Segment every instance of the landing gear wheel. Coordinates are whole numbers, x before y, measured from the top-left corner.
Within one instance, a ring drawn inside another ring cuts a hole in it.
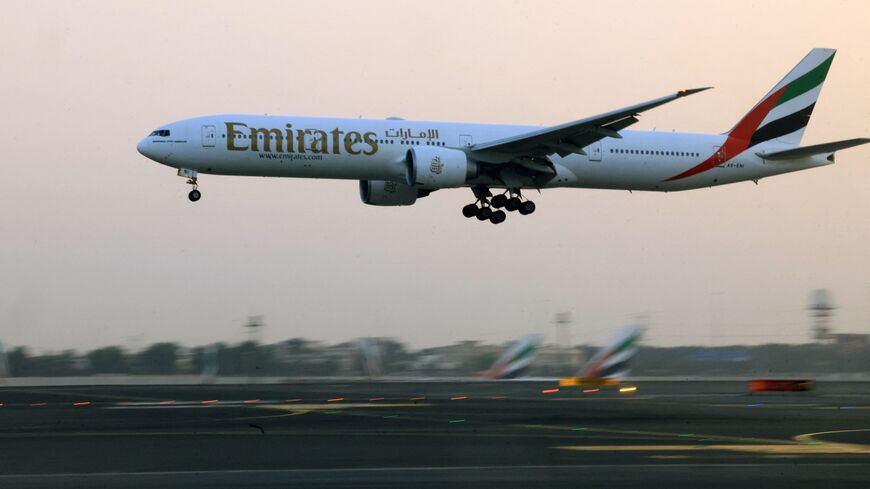
[[[507,204],[508,200],[504,194],[500,194],[492,197],[491,202],[492,207],[499,209],[503,207]]]
[[[478,208],[476,204],[468,204],[462,208],[462,213],[464,217],[469,218],[473,217],[477,214],[478,210]]]
[[[188,197],[191,202],[195,202],[201,199],[201,192],[196,189],[193,190],[188,193]]]
[[[484,221],[488,219],[492,216],[493,213],[490,207],[480,207],[476,212],[476,216],[478,220],[483,221]]]
[[[522,202],[521,201],[518,197],[510,197],[512,198],[508,199],[505,205],[505,209],[509,211],[515,211],[519,209]]]
[[[493,212],[489,219],[491,223],[495,224],[499,224],[505,221],[506,217],[506,213],[505,212],[501,210],[496,210],[498,211]]]
[[[520,214],[525,215],[531,214],[535,211],[536,207],[533,201],[525,201],[520,204],[519,210]]]

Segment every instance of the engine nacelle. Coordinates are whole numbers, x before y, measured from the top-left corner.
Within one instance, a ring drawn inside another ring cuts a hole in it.
[[[417,189],[405,184],[391,181],[376,181],[360,180],[360,195],[362,202],[369,205],[386,206],[400,206],[413,205],[418,197],[424,197],[430,193],[428,190]]]
[[[407,168],[406,178],[408,185],[433,189],[459,187],[465,184],[468,179],[476,177],[478,172],[478,167],[476,162],[468,160],[466,153],[459,150],[431,146],[429,147],[413,147],[407,151],[405,160]]]

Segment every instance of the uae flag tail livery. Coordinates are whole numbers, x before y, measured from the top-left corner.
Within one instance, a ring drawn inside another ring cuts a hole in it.
[[[704,172],[727,162],[731,156],[736,156],[751,148],[767,142],[790,146],[798,146],[808,123],[836,53],[834,49],[817,48],[811,51],[777,84],[726,134],[727,138],[721,148],[719,154],[714,154],[701,163],[667,180],[679,180]]]
[[[522,337],[514,345],[502,354],[486,372],[483,372],[482,377],[493,379],[513,379],[524,375],[529,369],[537,353],[542,338],[540,335],[533,334]]]
[[[559,380],[561,386],[591,386],[614,385],[623,381],[628,375],[630,362],[638,351],[639,345],[643,330],[640,326],[632,325],[624,328],[619,332],[610,344],[604,347],[596,353],[578,373],[576,377]]]

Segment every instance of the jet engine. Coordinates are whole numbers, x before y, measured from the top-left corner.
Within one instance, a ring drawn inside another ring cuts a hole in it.
[[[431,191],[414,188],[406,184],[390,181],[360,180],[360,195],[362,202],[369,205],[386,206],[400,206],[413,205],[418,198],[427,196]]]
[[[459,187],[465,184],[468,179],[476,177],[478,173],[478,166],[476,162],[468,160],[466,153],[460,150],[432,146],[428,147],[413,147],[407,151],[405,161],[407,168],[406,178],[408,185],[433,189]]]

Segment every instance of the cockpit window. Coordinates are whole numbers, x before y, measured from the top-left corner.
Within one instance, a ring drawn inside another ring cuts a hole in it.
[[[169,130],[156,130],[149,134],[149,136],[167,137],[171,135]]]

